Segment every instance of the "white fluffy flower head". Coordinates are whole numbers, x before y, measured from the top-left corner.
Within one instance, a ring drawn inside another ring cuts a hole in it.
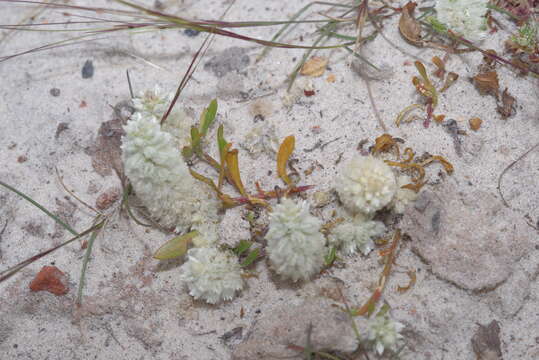
[[[329,244],[338,248],[340,248],[341,252],[346,255],[352,255],[358,250],[364,255],[368,255],[374,247],[374,243],[372,239],[383,234],[385,232],[386,228],[382,222],[369,220],[361,215],[356,215],[353,219],[344,221],[343,223],[337,225],[331,232],[329,239]]]
[[[319,230],[322,224],[321,220],[309,214],[309,206],[307,202],[296,203],[289,199],[283,199],[281,203],[275,206],[270,216],[269,230],[266,236],[269,261],[276,272],[284,277],[297,281],[301,279],[306,280],[319,271],[323,267],[325,251],[325,239]]]
[[[181,271],[180,280],[186,284],[189,290],[189,294],[196,299],[201,299],[211,304],[215,304],[222,301],[232,300],[235,296],[237,291],[241,290],[243,287],[242,271],[237,259],[234,255],[228,252],[223,252],[214,247],[191,248],[187,254],[187,260],[180,268]]]
[[[165,113],[173,98],[172,94],[163,92],[157,84],[153,90],[146,90],[145,92],[141,92],[138,96],[133,99],[133,103],[136,110],[144,115],[152,115],[158,118]]]
[[[357,156],[347,163],[341,173],[338,181],[336,187],[340,199],[347,208],[353,212],[361,212],[365,214],[370,215],[388,205],[391,201],[397,189],[396,179],[393,172],[390,167],[381,160],[371,156],[363,157]]]
[[[487,11],[488,0],[437,0],[435,6],[438,21],[444,24],[451,30],[461,35],[465,38],[471,41],[479,41],[485,38],[487,29],[485,16]]]
[[[387,315],[377,316],[369,321],[368,339],[374,347],[376,352],[380,355],[386,350],[396,351],[399,341],[404,338],[399,332],[405,327],[402,323],[394,321]]]
[[[124,127],[126,134],[122,140],[122,147],[125,172],[131,183],[138,197],[147,208],[153,218],[166,228],[175,228],[182,233],[191,227],[195,229],[202,224],[211,223],[217,223],[219,219],[218,215],[219,203],[208,187],[192,178],[173,137],[162,129],[155,117],[136,112]]]

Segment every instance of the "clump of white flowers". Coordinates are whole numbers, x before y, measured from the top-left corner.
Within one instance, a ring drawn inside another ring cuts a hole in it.
[[[487,10],[488,0],[437,0],[435,6],[437,16],[437,20],[446,26],[451,30],[461,35],[466,39],[472,41],[479,41],[485,39],[487,32],[486,16]]]
[[[214,224],[219,221],[218,210],[220,205],[208,186],[197,181],[191,176],[175,140],[172,135],[162,129],[157,118],[145,112],[135,112],[124,128],[126,133],[122,141],[123,160],[126,174],[130,181],[138,197],[154,219],[162,226],[168,228],[174,228],[180,232],[186,232],[189,228],[196,229],[204,224]]]
[[[382,315],[378,315],[371,319],[368,326],[367,339],[374,348],[376,352],[380,355],[387,350],[396,352],[399,342],[404,337],[399,333],[405,326],[401,323],[393,320],[386,314]]]
[[[309,213],[309,206],[307,202],[297,203],[289,199],[283,199],[281,203],[276,205],[270,215],[269,229],[266,235],[267,243],[267,250],[271,266],[280,275],[295,281],[308,279],[313,275],[319,272],[324,264],[325,246],[326,241],[320,230],[323,222]]]
[[[362,157],[356,156],[349,162],[345,166],[341,173],[336,185],[336,189],[343,204],[351,211],[355,213],[359,212],[367,215],[371,215],[388,205],[392,200],[397,190],[397,184],[395,176],[391,168],[383,161],[372,156]]]
[[[415,191],[405,188],[401,188],[404,186],[413,182],[410,177],[406,175],[401,175],[397,177],[397,185],[398,189],[396,193],[392,203],[394,211],[399,214],[403,214],[409,203],[410,203],[416,200],[418,195]]]
[[[145,117],[154,117],[160,121],[170,105],[174,96],[170,93],[163,92],[157,84],[153,90],[146,90],[133,99],[134,109]],[[190,129],[193,124],[193,122],[179,106],[175,106],[162,126],[162,130],[171,133],[180,149],[189,144],[190,140]]]
[[[380,236],[385,232],[386,228],[382,222],[369,220],[364,215],[356,215],[353,219],[345,221],[335,226],[328,238],[329,245],[340,249],[341,252],[346,255],[351,255],[355,253],[359,250],[363,255],[367,255],[373,250],[374,246],[373,238]]]
[[[180,268],[181,271],[180,280],[186,284],[189,290],[189,294],[196,299],[201,299],[211,304],[215,304],[222,301],[228,301],[233,299],[238,291],[242,289],[244,285],[242,277],[242,270],[237,257],[230,252],[223,252],[214,247],[191,248],[187,254],[187,260]]]

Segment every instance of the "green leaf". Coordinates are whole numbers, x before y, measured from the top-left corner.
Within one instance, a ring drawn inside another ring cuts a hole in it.
[[[210,102],[210,104],[203,112],[201,118],[200,132],[202,137],[204,137],[207,133],[207,131],[215,119],[217,112],[218,104],[217,106],[217,101],[218,100],[214,99]]]
[[[258,258],[260,250],[261,249],[257,248],[256,249],[249,253],[247,257],[245,259],[240,265],[243,267],[246,267],[250,265]]]
[[[198,129],[194,126],[192,126],[191,129],[191,146],[194,152],[200,155],[201,155],[201,135]]]
[[[337,247],[333,246],[325,257],[325,263],[328,267],[332,265],[336,259],[336,248]]]
[[[382,317],[386,315],[389,312],[390,308],[388,304],[386,303],[384,303],[381,307],[377,314],[376,313],[376,317]]]
[[[238,244],[232,249],[235,254],[240,255],[249,249],[253,244],[253,242],[246,240],[240,240]]]
[[[194,153],[192,147],[188,146],[184,146],[181,151],[182,155],[185,159],[190,159],[193,155]]]
[[[187,251],[187,245],[193,238],[199,234],[198,231],[192,231],[183,235],[177,236],[168,241],[164,244],[157,250],[153,256],[153,258],[160,260],[166,260],[176,258],[184,255]]]

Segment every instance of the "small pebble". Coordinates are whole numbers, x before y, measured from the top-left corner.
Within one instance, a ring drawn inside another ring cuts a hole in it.
[[[22,155],[17,158],[17,162],[22,163],[26,162],[29,159],[26,156]]]
[[[65,295],[68,291],[67,280],[67,276],[55,266],[44,266],[41,270],[35,277],[32,281],[29,286],[31,291],[35,292],[40,291],[46,291],[56,295]]]
[[[197,36],[200,32],[196,30],[190,29],[185,29],[184,32],[185,35],[189,37],[193,37]]]
[[[91,60],[87,60],[84,64],[82,68],[82,78],[86,79],[91,78],[93,77],[94,73],[94,68],[93,63]]]
[[[469,124],[471,129],[475,131],[479,130],[482,124],[482,120],[481,119],[476,117],[469,120]]]
[[[60,89],[56,88],[51,88],[50,91],[50,95],[52,95],[54,97],[58,97],[60,94]]]

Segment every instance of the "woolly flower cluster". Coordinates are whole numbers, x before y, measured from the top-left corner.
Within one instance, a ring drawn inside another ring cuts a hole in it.
[[[405,327],[402,323],[394,321],[387,315],[377,316],[370,321],[368,331],[368,337],[366,337],[380,356],[385,350],[396,351],[399,341],[404,338],[399,332]]]
[[[374,243],[372,239],[383,234],[385,232],[386,228],[382,222],[365,219],[365,217],[361,215],[357,215],[352,219],[344,222],[336,226],[332,231],[328,239],[329,241],[329,245],[338,247],[344,255],[352,255],[358,250],[364,255],[368,255],[374,247]]]
[[[135,112],[124,128],[126,133],[122,142],[123,160],[126,174],[130,181],[138,197],[156,221],[166,228],[176,228],[177,231],[184,232],[190,228],[196,229],[203,224],[217,223],[219,219],[217,213],[219,204],[207,186],[198,182],[192,178],[173,137],[167,132],[162,130],[157,118],[146,113]]]
[[[372,215],[377,211],[383,208],[391,202],[397,190],[397,183],[393,172],[390,167],[381,160],[370,156],[366,157],[355,157],[345,166],[337,183],[336,189],[343,204],[351,211],[355,213],[360,212],[368,215]]]
[[[296,203],[289,199],[283,199],[282,203],[275,206],[270,216],[269,230],[266,236],[269,261],[276,272],[284,277],[297,281],[301,279],[305,280],[320,271],[324,263],[325,245],[325,239],[319,230],[322,225],[321,220],[309,214],[309,206],[307,202]]]
[[[487,11],[488,0],[437,0],[435,7],[437,14],[437,20],[446,25],[451,30],[461,35],[465,38],[471,41],[479,41],[485,38],[487,29],[485,16]]]
[[[157,84],[153,90],[147,90],[139,94],[139,96],[134,98],[133,102],[135,110],[145,117],[155,117],[159,122],[172,102],[173,97],[173,93],[164,93]],[[189,144],[190,138],[190,129],[193,122],[179,106],[175,106],[167,118],[162,128],[166,132],[172,135],[180,149]]]
[[[242,271],[236,256],[229,252],[223,252],[214,247],[191,248],[187,254],[187,260],[180,268],[181,271],[180,280],[188,286],[190,295],[197,299],[202,299],[211,304],[215,304],[221,301],[233,300],[237,292],[243,288]]]

